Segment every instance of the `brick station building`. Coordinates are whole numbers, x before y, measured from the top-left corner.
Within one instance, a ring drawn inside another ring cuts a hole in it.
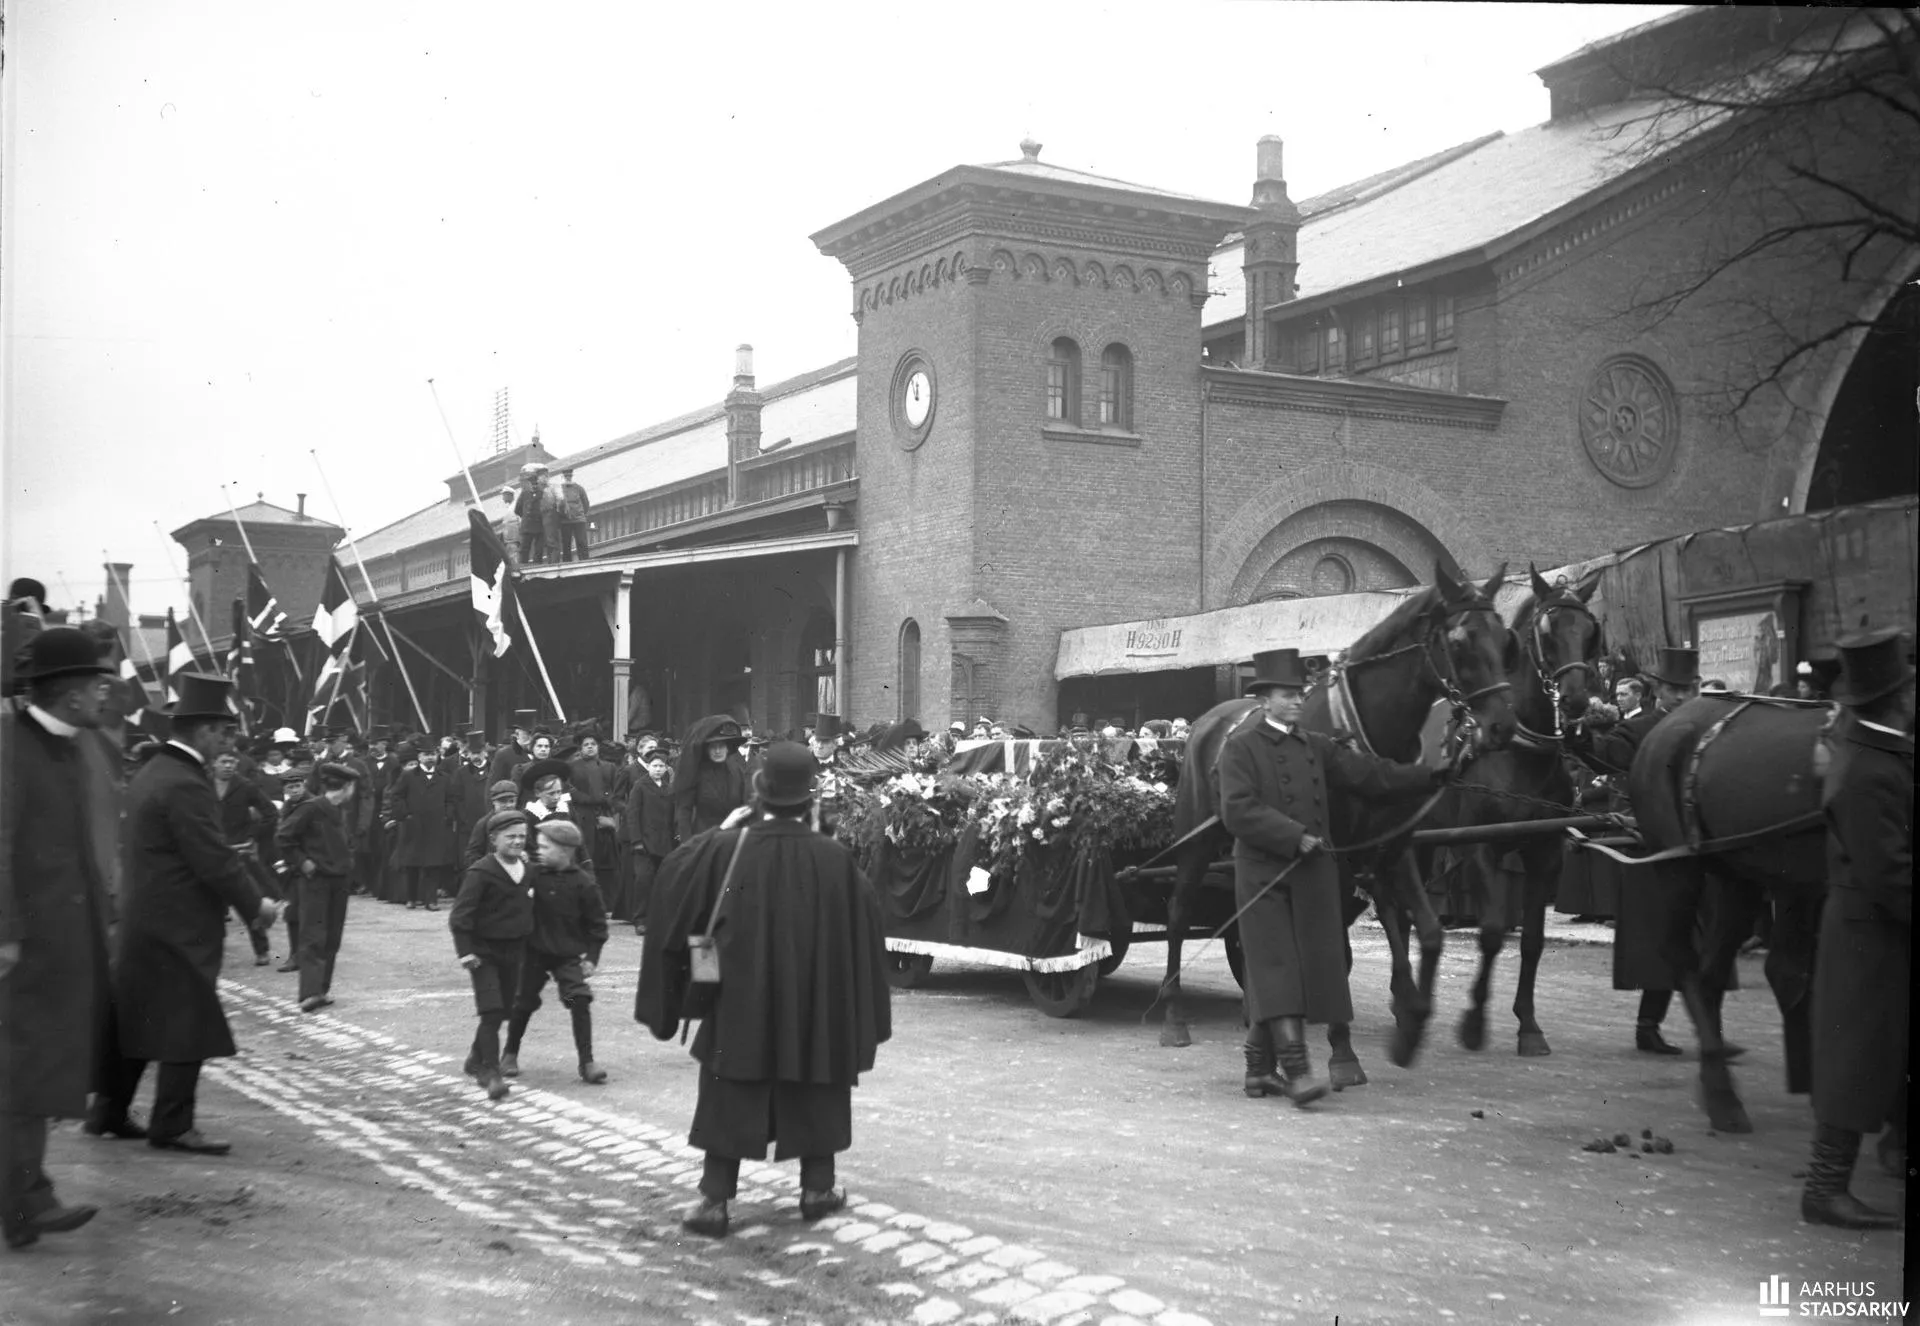
[[[711,407],[565,456],[596,503],[593,561],[529,569],[524,598],[569,714],[681,731],[697,715],[725,709],[777,733],[834,710],[855,721],[997,717],[1051,731],[1075,709],[1140,717],[1198,712],[1232,684],[1231,670],[1056,679],[1062,631],[1284,597],[1389,589],[1429,580],[1437,558],[1484,576],[1500,564],[1550,566],[1657,537],[1914,491],[1915,297],[1899,293],[1920,266],[1911,246],[1871,244],[1843,279],[1803,246],[1779,244],[1672,309],[1642,306],[1765,231],[1807,151],[1834,177],[1915,180],[1917,162],[1887,158],[1857,118],[1818,109],[1743,138],[1741,123],[1702,126],[1632,88],[1623,68],[1701,69],[1781,40],[1766,11],[1688,10],[1593,45],[1541,70],[1551,114],[1529,130],[1481,137],[1312,199],[1291,200],[1278,139],[1259,142],[1250,206],[1216,202],[1067,169],[1027,142],[1017,160],[948,169],[817,232],[814,243],[849,271],[857,357],[762,388],[743,346],[730,392]],[[466,479],[450,476],[446,497],[360,543],[389,619],[433,666],[415,665],[436,728],[477,718],[496,733],[510,709],[543,703],[525,660],[490,661],[467,596]],[[1810,339],[1837,321],[1851,329],[1809,348],[1740,416],[1711,402],[1792,336]],[[500,491],[537,446],[477,466],[474,480],[497,516]],[[406,699],[386,684],[381,708],[404,722]],[[1813,193],[1796,202],[1814,216],[1832,200]]]

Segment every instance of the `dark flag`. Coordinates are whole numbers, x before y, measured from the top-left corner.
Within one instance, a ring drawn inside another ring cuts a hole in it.
[[[266,582],[258,564],[250,562],[246,608],[246,614],[254,635],[270,639],[280,637],[287,614],[280,609],[277,599]]]
[[[358,609],[337,560],[329,557],[323,592],[311,626],[328,652],[337,655],[345,646],[345,642],[353,633],[358,621]]]
[[[314,686],[308,718],[309,733],[327,720],[336,701],[344,702],[357,724],[358,714],[355,703],[355,691],[364,685],[365,663],[357,659],[359,636],[357,626],[350,630],[338,647],[328,653]]]
[[[194,653],[184,639],[173,610],[169,608],[167,612],[166,629],[166,651],[162,666],[163,693],[169,704],[178,698],[171,681],[173,675],[194,670]]]
[[[254,669],[253,642],[253,628],[247,600],[236,598],[232,602],[231,622],[232,638],[227,660],[227,674],[234,681],[236,691],[242,702],[242,711],[246,711],[247,701],[257,695],[257,682]]]
[[[508,629],[508,615],[512,594],[512,575],[505,546],[481,511],[470,507],[470,590],[473,607],[479,613],[493,640],[493,657],[503,657],[515,643]]]

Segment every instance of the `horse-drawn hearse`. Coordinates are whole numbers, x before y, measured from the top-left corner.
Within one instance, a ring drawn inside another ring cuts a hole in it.
[[[1825,870],[1819,768],[1838,711],[1770,694],[1801,660],[1864,621],[1912,626],[1915,502],[1911,498],[1668,540],[1507,582],[1501,574],[1477,586],[1437,568],[1433,586],[1367,600],[1372,621],[1339,648],[1337,664],[1308,696],[1306,725],[1391,759],[1433,759],[1436,744],[1475,752],[1455,784],[1413,809],[1334,801],[1332,811],[1349,923],[1371,904],[1392,952],[1393,1063],[1411,1063],[1428,1023],[1443,932],[1422,877],[1442,848],[1465,879],[1478,918],[1481,961],[1457,1034],[1469,1049],[1485,1045],[1492,969],[1516,926],[1522,963],[1513,1004],[1520,1055],[1550,1053],[1532,1001],[1549,907],[1570,852],[1651,878],[1658,915],[1637,928],[1658,935],[1644,987],[1678,989],[1700,1039],[1702,1100],[1716,1129],[1747,1130],[1718,1018],[1737,947],[1765,901],[1776,911],[1766,976],[1784,1016],[1789,1090],[1806,1091],[1813,929]],[[1255,711],[1253,700],[1225,699],[1196,720],[1162,796],[1171,813],[1110,840],[1042,822],[1045,850],[1010,854],[984,845],[981,816],[970,816],[936,852],[893,843],[869,860],[883,889],[897,984],[912,986],[942,954],[1021,969],[1036,1005],[1056,1016],[1073,1016],[1137,943],[1166,941],[1162,1044],[1190,1043],[1179,979],[1186,939],[1216,933],[1240,975],[1229,840],[1218,824],[1214,769],[1221,744]],[[1622,804],[1583,811],[1577,801],[1568,738],[1592,719],[1601,659],[1650,660],[1671,641],[1698,641],[1703,674],[1727,686],[1683,705],[1654,730],[1620,778]],[[956,762],[955,776],[1017,780],[1059,769],[1062,743],[995,743]],[[1342,1087],[1366,1081],[1346,1027],[1330,1027],[1333,1081]]]

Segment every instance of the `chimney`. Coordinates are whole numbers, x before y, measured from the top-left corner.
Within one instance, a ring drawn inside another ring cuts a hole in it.
[[[103,565],[107,574],[106,589],[99,615],[101,619],[118,628],[126,628],[131,622],[130,606],[127,595],[130,584],[131,563],[107,563]]]
[[[1288,196],[1283,170],[1283,141],[1276,135],[1266,135],[1257,144],[1256,177],[1251,203],[1257,215],[1244,231],[1243,263],[1246,297],[1245,362],[1254,367],[1271,367],[1277,358],[1265,312],[1272,305],[1292,300],[1297,293],[1297,239],[1302,217]]]
[[[733,387],[725,399],[728,445],[729,505],[751,499],[741,492],[736,468],[743,462],[755,459],[760,454],[762,398],[755,388],[752,345],[742,344],[736,348]]]
[[[306,493],[301,492],[296,494],[297,502],[297,515],[302,519],[306,518],[305,503]]]

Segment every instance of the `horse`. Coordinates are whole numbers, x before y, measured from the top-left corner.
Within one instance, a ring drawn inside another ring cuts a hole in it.
[[[1650,955],[1680,993],[1700,1046],[1700,1099],[1714,1129],[1735,1134],[1753,1131],[1732,1079],[1731,1060],[1738,1054],[1723,1039],[1720,1013],[1739,949],[1770,893],[1776,905],[1765,972],[1782,1014],[1789,1094],[1811,1089],[1810,1006],[1815,931],[1826,877],[1826,836],[1821,807],[1821,759],[1834,712],[1829,705],[1718,692],[1690,700],[1665,717],[1642,741],[1628,775],[1628,792],[1641,837],[1657,858],[1628,872],[1650,872],[1638,885],[1657,917]]]
[[[1433,822],[1458,827],[1478,827],[1572,814],[1576,794],[1559,731],[1587,715],[1590,679],[1605,647],[1601,627],[1586,605],[1599,583],[1595,578],[1577,589],[1549,585],[1531,566],[1532,595],[1517,608],[1512,630],[1521,643],[1520,665],[1510,674],[1517,733],[1508,747],[1477,758],[1435,811]],[[1535,1016],[1534,989],[1544,945],[1545,915],[1558,890],[1564,858],[1560,836],[1539,835],[1503,850],[1485,842],[1455,847],[1477,906],[1480,962],[1457,1034],[1463,1047],[1476,1051],[1484,1047],[1492,973],[1512,924],[1521,925],[1521,968],[1512,1009],[1518,1023],[1518,1054],[1541,1057],[1552,1052]]]
[[[1517,646],[1491,600],[1505,573],[1504,565],[1483,587],[1456,579],[1436,564],[1435,584],[1410,597],[1354,643],[1329,679],[1309,693],[1301,722],[1310,729],[1356,739],[1361,748],[1403,762],[1421,758],[1420,733],[1431,706],[1443,696],[1451,701],[1460,720],[1472,722],[1476,741],[1489,750],[1506,744],[1515,730],[1506,677],[1516,664]],[[1404,852],[1407,824],[1391,830],[1397,815],[1334,792],[1329,808],[1335,843],[1357,843],[1386,830],[1395,837],[1366,856],[1341,855],[1342,883],[1363,887],[1374,902],[1391,946],[1396,1029],[1389,1055],[1400,1067],[1412,1063],[1423,1034],[1444,933]],[[1167,910],[1168,966],[1162,988],[1168,999],[1159,1043],[1172,1048],[1192,1044],[1179,982],[1182,948],[1190,916],[1209,865],[1230,849],[1231,839],[1218,824],[1217,760],[1225,740],[1260,711],[1258,701],[1242,698],[1215,705],[1191,728],[1174,815],[1176,875]],[[1329,1027],[1334,1086],[1362,1085],[1366,1080],[1345,1024]],[[1421,972],[1416,981],[1411,970],[1407,934],[1408,916],[1421,938]],[[1350,926],[1365,905],[1352,903],[1345,918]]]

